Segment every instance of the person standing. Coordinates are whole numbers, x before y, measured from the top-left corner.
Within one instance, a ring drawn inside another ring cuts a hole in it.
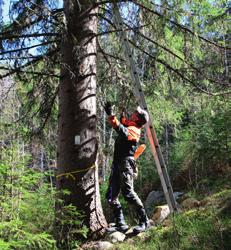
[[[142,128],[148,121],[149,117],[147,112],[139,107],[133,112],[129,120],[127,120],[124,115],[119,122],[113,111],[113,107],[110,102],[107,102],[104,107],[107,114],[109,122],[113,128],[114,128],[118,135],[115,141],[113,161],[109,181],[109,185],[106,197],[113,211],[115,222],[115,226],[108,228],[108,232],[118,231],[125,232],[128,230],[128,226],[125,221],[121,204],[119,200],[120,191],[127,202],[134,207],[139,219],[139,224],[134,228],[134,232],[137,233],[145,231],[150,225],[147,215],[142,202],[134,190],[134,184],[135,158],[134,156],[137,150]]]

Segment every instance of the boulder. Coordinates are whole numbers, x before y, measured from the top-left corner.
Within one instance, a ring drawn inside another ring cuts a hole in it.
[[[166,202],[165,199],[165,197],[163,191],[151,191],[148,195],[145,201],[144,205],[148,216],[151,217],[154,210],[155,206],[163,204]]]
[[[181,204],[181,206],[185,209],[191,209],[196,208],[200,206],[200,201],[196,200],[198,199],[192,198],[188,198],[184,200]]]
[[[138,240],[144,241],[148,240],[150,238],[150,234],[149,236],[146,232],[142,232],[138,234],[137,237],[138,238],[140,239]]]
[[[124,236],[126,235],[122,233],[117,231],[118,232],[114,232],[108,235],[107,238],[110,242],[114,243],[118,242],[122,242],[124,241],[126,236]]]
[[[155,207],[156,206],[162,205],[166,204],[166,201],[165,196],[163,191],[151,191],[148,195],[144,204],[146,211],[149,217],[152,217]],[[183,192],[175,192],[173,193],[176,200],[182,196],[183,194]]]
[[[113,247],[113,244],[111,242],[105,241],[100,241],[96,242],[93,248],[95,250],[105,250],[109,249]]]
[[[169,206],[166,204],[167,205],[158,206],[156,207],[152,216],[152,219],[155,223],[156,224],[162,223],[165,219],[169,216],[170,212]]]
[[[79,250],[106,250],[112,248],[114,246],[111,242],[105,241],[91,241],[84,243],[82,246],[77,248]]]

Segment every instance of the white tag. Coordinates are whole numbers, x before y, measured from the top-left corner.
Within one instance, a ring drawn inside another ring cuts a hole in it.
[[[80,135],[76,135],[75,138],[75,145],[80,145]]]

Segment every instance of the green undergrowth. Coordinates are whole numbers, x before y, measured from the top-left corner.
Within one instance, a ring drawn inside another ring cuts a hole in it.
[[[75,249],[79,243],[76,239],[76,233],[86,238],[87,228],[81,225],[83,218],[73,205],[64,205],[63,200],[58,199],[59,195],[56,191],[53,181],[54,177],[53,171],[49,171],[43,172],[29,167],[30,158],[26,156],[23,160],[17,156],[17,152],[13,146],[11,149],[6,149],[1,156],[0,171],[0,250],[45,250],[68,249]],[[60,236],[65,227],[66,230],[65,237],[65,243],[70,248],[57,248],[57,240],[60,244],[64,241]],[[69,190],[62,190],[63,194],[68,194]],[[56,209],[59,205],[59,210]],[[59,228],[57,226],[58,222]]]
[[[181,212],[168,219],[163,225],[159,225],[149,230],[139,237],[135,237],[124,242],[116,245],[114,249],[123,250],[160,250],[187,249],[193,250],[204,249],[208,250],[217,249],[221,249],[226,250],[230,249],[231,243],[231,189],[226,189],[224,190],[213,194],[200,200],[201,205],[197,208]]]

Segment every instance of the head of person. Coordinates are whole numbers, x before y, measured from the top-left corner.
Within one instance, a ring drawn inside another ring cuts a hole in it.
[[[135,123],[136,126],[141,128],[143,126],[147,123],[149,119],[149,115],[148,115],[147,111],[143,110],[139,105],[137,108],[131,115],[130,121],[133,123]]]

